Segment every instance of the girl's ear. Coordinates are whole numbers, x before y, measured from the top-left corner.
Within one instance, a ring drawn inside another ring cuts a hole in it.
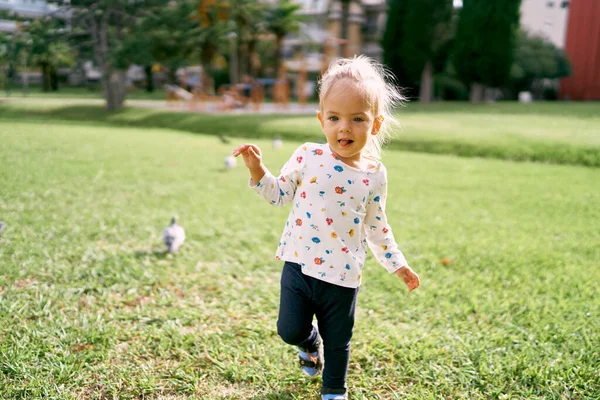
[[[379,131],[384,120],[384,117],[380,115],[381,116],[376,117],[374,122],[371,134],[376,136]]]
[[[318,112],[317,116],[320,122],[322,128],[324,128],[324,120],[323,115],[319,112]]]

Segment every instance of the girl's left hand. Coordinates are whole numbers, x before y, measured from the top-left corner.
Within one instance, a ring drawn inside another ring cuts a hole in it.
[[[403,279],[409,290],[409,292],[419,287],[420,283],[420,279],[418,275],[408,266],[404,266],[395,272],[397,276]]]

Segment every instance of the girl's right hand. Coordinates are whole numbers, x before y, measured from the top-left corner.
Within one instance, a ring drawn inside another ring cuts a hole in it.
[[[243,144],[235,149],[232,154],[237,158],[240,154],[243,156],[244,162],[247,168],[251,170],[260,168],[262,165],[262,154],[260,150],[256,145],[250,144]]]

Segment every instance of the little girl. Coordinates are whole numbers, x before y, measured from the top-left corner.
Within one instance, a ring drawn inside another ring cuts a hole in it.
[[[335,60],[320,81],[320,100],[318,118],[327,140],[326,144],[305,143],[296,150],[277,178],[263,165],[261,149],[252,144],[241,145],[232,152],[235,157],[242,155],[251,175],[250,186],[272,204],[279,206],[292,202],[292,207],[277,249],[276,258],[284,261],[281,283],[280,309],[277,323],[278,333],[285,342],[299,347],[300,366],[307,375],[316,376],[323,370],[321,394],[324,400],[347,400],[346,382],[350,345],[354,323],[355,307],[368,245],[381,265],[404,280],[410,292],[420,285],[419,277],[410,267],[397,245],[386,217],[387,170],[379,160],[382,144],[389,133],[392,109],[402,98],[398,91],[386,81],[387,74],[382,66],[366,57]],[[312,325],[313,315],[317,318],[318,328]]]

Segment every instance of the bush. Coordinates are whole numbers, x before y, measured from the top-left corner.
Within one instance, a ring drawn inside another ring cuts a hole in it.
[[[448,75],[443,74],[435,77],[434,80],[435,92],[439,98],[446,100],[467,100],[469,96],[469,91],[467,86],[459,80]]]

